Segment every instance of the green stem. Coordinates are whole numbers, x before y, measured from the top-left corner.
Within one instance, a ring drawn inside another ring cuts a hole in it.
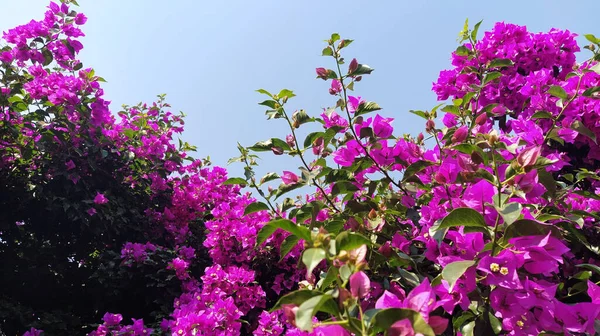
[[[494,166],[494,172],[496,177],[497,197],[498,200],[497,203],[498,210],[502,208],[502,184],[499,173],[498,166],[496,159],[496,150],[494,145],[492,148],[492,158]],[[494,256],[498,245],[497,238],[498,230],[500,226],[499,224],[500,214],[498,214],[496,220],[493,232],[492,239],[492,246],[491,255]]]
[[[272,211],[277,217],[282,218],[281,215],[277,212],[275,208],[267,197],[264,196],[264,192],[258,187],[256,183],[256,179],[253,177],[251,177],[250,181],[252,185],[251,185],[259,194],[265,200]],[[247,168],[251,169],[250,165],[249,164],[245,155],[243,155],[243,160]]]
[[[560,112],[557,116],[557,117],[552,119],[552,125],[545,135],[543,143],[546,143],[558,120],[560,118],[567,108],[574,100],[578,95],[579,90],[582,79],[583,76],[579,76],[579,78],[575,92],[575,93],[563,106]]]
[[[286,120],[289,126],[293,136],[297,151],[302,162],[306,169],[311,173],[314,168],[309,166],[305,160],[302,152],[300,149],[296,134],[293,126],[287,114],[283,108],[282,109],[283,113]],[[332,208],[335,211],[339,213],[341,212],[335,205],[331,199],[327,195],[327,194],[320,184],[318,184],[315,178],[311,178],[312,182],[316,186]]]
[[[407,191],[403,186],[396,182],[391,177],[386,170],[377,163],[370,154],[367,148],[360,140],[354,129],[353,124],[352,117],[349,111],[348,106],[348,100],[347,89],[343,81],[344,77],[341,71],[339,60],[338,50],[332,45],[333,52],[337,67],[340,84],[342,88],[343,94],[344,104],[343,108],[346,112],[349,124],[349,127],[353,136],[364,151],[366,156],[374,163],[376,167],[390,182],[401,190],[407,195],[409,195]]]

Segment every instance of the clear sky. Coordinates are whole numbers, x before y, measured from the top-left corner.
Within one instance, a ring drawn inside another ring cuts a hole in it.
[[[166,93],[174,112],[183,111],[188,115],[183,139],[199,147],[198,157],[210,156],[214,164],[225,165],[228,159],[237,155],[236,142],[248,145],[275,136],[283,138],[287,133],[282,120],[266,121],[263,107],[256,104],[264,98],[254,91],[261,87],[275,92],[282,88],[292,89],[299,96],[290,101],[290,109],[304,109],[311,115],[320,114],[323,108],[334,104],[325,82],[315,79],[314,67],[332,67],[331,59],[319,56],[325,40],[333,31],[355,41],[345,54],[375,68],[375,72],[356,86],[356,94],[382,105],[385,115],[394,118],[395,134],[416,134],[423,129],[423,120],[409,113],[409,109],[428,109],[437,104],[430,87],[440,70],[449,67],[450,52],[456,48],[456,39],[466,17],[473,24],[483,19],[480,34],[499,20],[524,25],[533,31],[546,31],[553,27],[570,30],[581,34],[592,33],[600,35],[598,20],[600,1],[529,0],[511,1],[295,1],[274,0],[262,1],[233,0],[225,1],[180,0],[168,1],[142,0],[79,0],[80,9],[90,18],[84,28],[86,35],[81,56],[85,67],[92,67],[109,82],[104,84],[107,99],[112,100],[112,110],[117,113],[121,105],[152,101],[157,94]],[[40,19],[49,2],[45,0],[0,0],[0,31],[33,19]],[[297,167],[292,162],[265,152],[262,172]],[[241,174],[241,165],[235,163],[230,169],[233,175]]]

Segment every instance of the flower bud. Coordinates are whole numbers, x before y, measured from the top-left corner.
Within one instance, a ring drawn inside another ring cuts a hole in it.
[[[452,141],[452,143],[457,143],[462,142],[467,138],[468,134],[468,129],[466,126],[462,126],[456,130],[451,139]]]
[[[364,272],[360,271],[351,275],[349,279],[350,286],[350,290],[353,297],[360,298],[364,298],[369,293],[371,286],[370,280]]]
[[[481,113],[475,120],[475,124],[480,125],[484,125],[488,118],[486,113]]]
[[[390,242],[388,241],[387,240],[378,250],[378,252],[385,256],[386,258],[390,258],[392,256],[393,252],[392,248],[391,250]]]
[[[358,63],[356,59],[357,58],[353,58],[349,65],[348,72],[350,74],[351,74],[356,71],[358,67]]]
[[[316,68],[317,78],[322,78],[320,79],[327,80],[328,78],[328,70],[324,68],[320,67],[322,68]]]
[[[435,121],[432,119],[428,119],[426,123],[426,132],[431,133],[435,128]]]
[[[295,145],[295,141],[293,135],[292,136],[291,134],[286,136],[286,142],[289,146],[293,148]]]
[[[298,310],[298,306],[297,306],[293,304],[283,304],[281,305],[283,312],[284,316],[288,323],[289,323],[295,327],[296,326],[295,321],[295,317],[296,313]]]
[[[533,166],[536,162],[539,156],[541,151],[541,147],[537,146],[533,146],[526,148],[518,154],[518,155],[516,159],[519,166],[524,168],[527,167]]]
[[[422,143],[424,141],[424,137],[423,133],[419,133],[417,137],[417,143]]]
[[[495,144],[498,140],[498,134],[496,130],[493,130],[493,131],[489,133],[487,137],[488,143],[490,146],[494,146]]]
[[[271,148],[272,152],[276,155],[282,155],[284,152],[283,148],[274,146],[274,147]]]

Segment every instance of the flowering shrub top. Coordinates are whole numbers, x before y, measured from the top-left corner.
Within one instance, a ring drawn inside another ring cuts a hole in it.
[[[330,82],[329,94],[337,98],[336,105],[315,118],[300,110],[290,116],[284,107],[295,94],[285,89],[276,95],[260,89],[269,99],[260,104],[268,106],[267,117],[286,120],[292,133],[286,140],[271,139],[240,151],[247,168],[246,183],[266,198],[264,203],[254,204],[252,209],[270,209],[277,218],[266,224],[258,234],[259,244],[272,233],[283,229],[291,234],[280,247],[283,256],[295,242],[303,242],[302,262],[307,270],[300,289],[282,297],[277,304],[298,328],[311,332],[317,325],[332,328],[331,333],[366,335],[427,335],[446,334],[481,335],[502,334],[519,335],[595,333],[600,314],[598,245],[599,239],[600,183],[598,179],[600,122],[600,70],[597,37],[586,35],[594,56],[581,64],[575,62],[579,48],[572,33],[554,29],[547,33],[531,33],[521,26],[499,23],[477,41],[478,24],[470,31],[467,24],[460,35],[461,44],[452,55],[452,68],[441,72],[433,87],[440,100],[452,100],[427,111],[410,111],[425,119],[425,135],[394,137],[392,123],[395,119],[372,113],[382,109],[375,103],[349,94],[360,80],[374,70],[353,58],[342,72],[345,61],[341,53],[352,41],[333,33],[322,54],[334,58],[335,69],[316,68],[317,77]],[[284,171],[281,186],[266,193],[259,188],[276,174],[269,174],[259,181],[253,177],[254,151],[266,150],[301,157],[301,174]],[[306,185],[317,187],[315,195],[305,201],[286,199],[277,207],[271,201],[289,190]],[[309,122],[320,122],[325,130],[310,133],[303,143],[296,137],[295,129]],[[435,145],[425,146],[425,140],[432,140]]]

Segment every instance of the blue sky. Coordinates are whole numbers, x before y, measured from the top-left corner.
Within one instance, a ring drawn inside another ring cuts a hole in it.
[[[310,115],[320,114],[323,108],[334,104],[326,83],[315,79],[314,68],[333,66],[330,59],[319,56],[325,40],[333,31],[355,41],[345,54],[348,59],[354,57],[376,69],[374,73],[356,86],[356,94],[382,105],[385,115],[394,118],[395,134],[416,134],[423,129],[423,120],[409,113],[409,109],[428,109],[437,104],[431,86],[439,71],[448,67],[450,52],[456,48],[456,38],[467,16],[473,24],[483,19],[480,35],[498,20],[525,25],[532,31],[546,31],[553,27],[571,30],[580,34],[591,33],[600,34],[597,18],[600,6],[598,1],[453,1],[245,1],[241,0],[219,1],[178,0],[169,2],[144,0],[110,1],[79,0],[80,10],[90,18],[84,29],[86,35],[81,56],[85,67],[92,67],[109,82],[104,85],[107,100],[112,100],[112,110],[117,113],[121,105],[152,101],[157,94],[166,93],[174,112],[183,111],[188,115],[183,139],[198,146],[198,157],[210,156],[214,164],[225,165],[227,160],[237,154],[236,142],[247,145],[276,136],[282,138],[287,134],[284,121],[266,121],[263,107],[256,104],[263,98],[254,91],[259,88],[275,91],[286,87],[299,95],[290,102],[290,110],[304,108]],[[0,31],[42,16],[48,1],[42,0],[11,1],[1,0]],[[279,171],[300,165],[294,161],[265,153],[261,171]],[[234,164],[230,168],[234,176],[241,173],[241,165]]]

